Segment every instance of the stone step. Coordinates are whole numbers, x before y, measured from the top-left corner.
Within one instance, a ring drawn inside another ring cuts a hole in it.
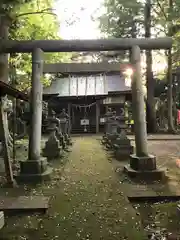
[[[49,205],[50,197],[38,196],[27,196],[9,197],[2,197],[1,195],[0,200],[0,227],[2,228],[4,217],[4,211],[6,215],[10,214],[10,215],[14,213],[16,213],[15,214],[31,212],[36,212],[45,213],[49,207]]]

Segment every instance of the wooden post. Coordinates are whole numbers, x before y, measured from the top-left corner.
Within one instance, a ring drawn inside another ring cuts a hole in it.
[[[16,160],[16,148],[15,144],[16,144],[15,140],[15,136],[16,132],[15,132],[17,128],[16,119],[16,115],[17,103],[17,99],[14,98],[13,101],[13,161],[15,164]]]
[[[76,77],[76,95],[78,98],[78,89],[79,91],[78,87],[79,83],[78,85],[78,77]]]
[[[69,123],[68,131],[68,135],[70,135],[71,131],[71,103],[68,103],[68,110],[69,120],[68,125]]]
[[[96,133],[99,133],[99,124],[100,110],[100,104],[98,99],[96,102]]]
[[[42,55],[42,50],[40,49],[35,49],[32,53],[32,78],[31,99],[31,128],[29,140],[29,160],[40,160],[41,142],[41,138],[42,118],[42,92],[43,90],[41,80],[43,66]]]
[[[3,150],[4,160],[5,169],[7,184],[11,186],[13,186],[14,182],[12,168],[11,169],[10,155],[8,143],[8,133],[9,135],[8,127],[7,123],[6,118],[7,113],[4,110],[4,101],[6,101],[2,98],[4,97],[0,97],[0,116],[1,126],[1,134],[3,146]]]
[[[7,112],[5,111],[5,107],[7,99],[5,99],[1,96],[0,102],[1,114],[0,112],[1,130],[1,135],[3,146],[2,145],[3,150],[2,150],[4,157],[4,161],[7,184],[12,187],[14,184],[13,174],[11,166],[10,157],[10,147],[12,144],[11,140],[12,140],[11,136],[10,136],[8,124]],[[8,83],[8,54],[2,54],[1,52],[0,57],[0,80],[6,83]],[[10,23],[10,19],[5,15],[1,15],[0,18],[0,39],[6,41],[8,40],[9,27]]]

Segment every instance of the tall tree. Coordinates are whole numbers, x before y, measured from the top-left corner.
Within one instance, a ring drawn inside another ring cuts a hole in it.
[[[137,0],[125,1],[127,0],[105,0],[104,3],[105,12],[98,18],[99,22],[99,26],[101,31],[105,36],[109,37],[120,38],[139,37],[143,35],[143,12],[142,3],[141,3]],[[122,51],[115,55],[119,56],[119,60],[125,59],[129,59],[129,55],[127,51],[122,53]]]
[[[172,69],[172,49],[169,49],[168,52],[168,71],[167,75],[168,83],[168,129],[170,133],[174,133],[175,131],[174,127],[173,114],[173,95],[172,90],[173,86]],[[174,25],[170,22],[172,21],[173,9],[173,0],[169,0],[168,20],[168,35],[171,37],[173,37],[172,26]]]
[[[38,0],[38,5],[36,0],[30,0],[32,1],[18,7],[18,9],[14,9],[13,15],[13,19],[10,30],[10,39],[24,40],[57,39],[61,39],[59,35],[59,24],[57,20],[56,16],[52,8],[53,6],[53,0]],[[26,90],[30,87],[31,81],[30,82],[31,76],[31,54],[17,54],[11,58],[11,62],[13,62],[16,64],[17,74],[17,87],[22,90]],[[45,53],[44,58],[46,62],[54,62],[69,61],[71,54],[57,53]],[[49,84],[49,78],[43,77],[43,84]]]
[[[150,133],[156,132],[156,116],[154,104],[155,104],[154,100],[154,96],[155,80],[153,76],[152,63],[152,51],[150,50],[146,50],[146,82],[147,92],[146,111],[147,127],[147,131]],[[145,9],[145,16],[144,20],[145,32],[145,37],[147,38],[151,38],[151,0],[146,0]]]
[[[173,67],[180,66],[180,21],[179,14],[180,4],[180,0],[156,0],[151,2],[151,5],[149,0],[146,0],[146,8],[143,4],[142,1],[138,1],[134,0],[133,1],[117,0],[104,0],[104,6],[106,10],[104,14],[100,18],[100,28],[103,33],[106,33],[107,36],[116,37],[130,37],[130,29],[132,29],[132,20],[135,20],[137,32],[137,37],[140,37],[144,35],[144,29],[146,32],[146,37],[172,36],[175,41],[172,50],[167,53],[169,67],[171,64]],[[146,72],[147,74],[147,94],[149,110],[148,113],[149,125],[147,129],[151,131],[155,129],[155,114],[153,106],[153,92],[152,81],[153,77],[151,69],[152,61],[151,53],[146,51],[146,57],[147,65],[149,66]],[[172,93],[172,69],[168,68],[167,80],[169,84],[168,85],[168,119],[169,131],[173,132],[173,115],[172,108],[173,104]],[[145,8],[146,16],[145,27],[141,24],[145,21],[143,21],[143,12],[144,6]],[[152,32],[149,31],[150,21],[151,23]],[[150,7],[151,9],[151,16],[150,13]]]

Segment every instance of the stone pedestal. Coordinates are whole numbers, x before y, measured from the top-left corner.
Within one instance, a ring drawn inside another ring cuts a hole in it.
[[[16,176],[16,179],[19,184],[21,182],[26,183],[34,183],[46,180],[50,180],[50,175],[52,172],[52,168],[49,167],[47,162],[46,158],[42,158],[39,160],[34,160],[20,161],[20,172],[18,176]]]
[[[45,144],[45,148],[43,150],[43,156],[46,157],[47,157],[48,161],[59,158],[63,155],[63,151],[61,145],[60,147],[60,143],[56,136],[56,130],[54,130],[51,134],[48,140]]]
[[[127,137],[125,132],[124,129],[116,140],[116,142],[113,147],[115,151],[114,150],[115,158],[118,160],[125,160],[129,159],[130,156],[133,152],[133,147],[130,142],[130,141]]]
[[[130,165],[126,165],[124,168],[124,170],[128,175],[129,177],[138,179],[143,180],[151,181],[154,180],[161,180],[165,179],[165,173],[164,169],[157,169],[156,162],[156,157],[152,155],[141,157],[137,157],[135,154],[130,156]]]
[[[152,171],[156,170],[156,157],[152,155],[144,156],[143,157],[139,157],[135,154],[134,154],[130,156],[130,164],[131,168],[138,171],[142,171],[146,170],[148,171]]]

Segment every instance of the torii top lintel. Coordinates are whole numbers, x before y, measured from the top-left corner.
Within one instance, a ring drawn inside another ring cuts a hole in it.
[[[0,53],[19,53],[32,52],[34,48],[39,48],[46,52],[80,52],[84,51],[91,52],[103,51],[126,50],[130,50],[133,46],[138,45],[142,50],[169,49],[172,47],[172,40],[169,36],[164,38],[156,38],[152,39],[148,38],[143,38],[139,39],[135,38],[105,39],[87,40],[27,40],[23,41],[9,40],[0,40]]]

